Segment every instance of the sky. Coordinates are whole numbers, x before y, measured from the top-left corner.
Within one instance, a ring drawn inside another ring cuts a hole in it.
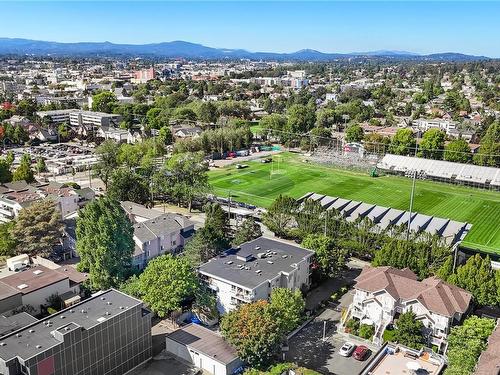
[[[451,1],[438,2],[424,1],[413,2],[397,1],[380,2],[376,1],[300,1],[286,2],[249,1],[197,2],[192,1],[172,2],[119,1],[103,2],[78,1],[34,2],[1,2],[0,37],[23,38],[64,42],[99,41],[138,44],[182,40],[222,48],[240,48],[252,51],[291,52],[306,48],[327,52],[343,53],[382,50],[401,50],[424,54],[442,52],[456,52],[500,58],[500,1],[481,2]]]

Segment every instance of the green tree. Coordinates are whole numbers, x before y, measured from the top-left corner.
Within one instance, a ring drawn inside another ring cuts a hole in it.
[[[167,317],[172,311],[180,309],[182,304],[186,299],[195,295],[197,289],[199,288],[197,275],[189,262],[184,257],[177,257],[167,254],[158,257],[150,261],[144,271],[139,277],[139,289],[143,300],[159,317]]]
[[[14,172],[12,180],[15,181],[20,181],[24,180],[28,183],[32,183],[36,181],[34,177],[34,174],[31,168],[32,160],[31,162],[31,157],[27,154],[23,154],[19,165]]]
[[[208,175],[207,177],[208,166],[204,161],[204,157],[202,153],[192,153],[188,152],[175,155],[166,162],[166,169],[159,172],[167,177],[163,181],[160,188],[164,192],[177,200],[179,204],[186,201],[190,212],[194,198],[205,195],[208,191],[210,187],[208,183]]]
[[[11,172],[10,169],[11,164],[5,159],[7,158],[0,158],[0,183],[2,183],[11,182],[13,177]]]
[[[220,325],[221,332],[225,339],[237,349],[239,357],[244,361],[257,368],[264,368],[269,365],[279,348],[283,335],[280,327],[267,301],[261,300],[256,302],[241,305],[236,309],[223,316]]]
[[[482,165],[496,167],[500,167],[500,121],[496,121],[490,124],[485,134],[481,139],[479,152],[474,156],[474,162],[479,165]]]
[[[132,201],[140,204],[144,204],[150,201],[150,197],[148,184],[145,178],[138,174],[128,170],[122,169],[118,169],[112,174],[110,183],[107,192],[108,196],[118,201]]]
[[[203,228],[199,229],[190,241],[185,246],[183,253],[184,256],[196,267],[205,262],[218,255],[223,251],[228,249],[229,245],[225,237],[221,237],[220,233],[213,231],[210,226],[204,226]]]
[[[270,301],[270,308],[276,319],[282,333],[287,334],[298,327],[298,326],[302,320],[305,307],[305,301],[300,291],[298,290],[293,291],[287,288],[276,288],[271,292]]]
[[[133,232],[133,227],[121,205],[117,201],[107,197],[102,197],[91,202],[82,209],[77,220],[76,234],[77,238],[76,248],[80,258],[79,269],[89,273],[89,278],[92,288],[97,290],[117,286],[126,279],[130,269],[134,247]]]
[[[444,156],[444,160],[452,162],[466,163],[470,161],[472,155],[468,144],[463,138],[459,138],[449,142],[445,147]]]
[[[271,205],[267,211],[263,216],[263,223],[278,236],[285,236],[291,223],[293,222],[295,213],[298,207],[297,202],[293,198],[286,196],[280,194]]]
[[[342,120],[341,116],[334,110],[329,108],[325,108],[318,111],[317,114],[316,126],[318,127],[329,128],[333,127],[336,124],[341,122]]]
[[[285,116],[278,114],[272,114],[263,116],[259,123],[260,127],[261,126],[265,133],[279,137],[279,138],[283,138],[283,134],[281,133],[284,129],[287,123],[287,119]]]
[[[36,169],[38,173],[47,172],[48,170],[45,161],[46,160],[42,157],[38,157],[36,161]]]
[[[147,123],[150,129],[160,129],[164,127],[169,127],[170,111],[157,107],[153,107],[147,111],[146,116]]]
[[[416,141],[410,128],[405,128],[401,129],[398,129],[396,133],[391,140],[391,145],[390,143],[389,151],[394,154],[401,155],[407,155],[414,152],[416,145]]]
[[[118,101],[114,93],[106,91],[94,95],[92,98],[92,110],[95,111],[108,113],[112,113],[114,108],[118,103]]]
[[[172,144],[173,140],[172,131],[171,133],[170,127],[166,126],[164,126],[160,128],[159,132],[158,137],[157,137],[160,143],[164,145],[168,145]]]
[[[234,246],[238,246],[245,242],[247,242],[259,237],[262,236],[262,231],[260,225],[256,223],[253,217],[248,217],[237,227],[235,235],[233,241]]]
[[[16,248],[17,244],[14,238],[11,234],[11,231],[15,224],[15,220],[10,222],[0,224],[0,256],[11,256],[15,255]]]
[[[321,276],[328,277],[336,277],[340,274],[341,270],[345,268],[348,257],[347,251],[341,248],[336,244],[334,239],[320,234],[311,234],[306,237],[302,243],[302,246],[315,252],[315,262],[320,272]]]
[[[308,106],[299,104],[296,104],[291,106],[288,110],[288,120],[286,125],[285,130],[290,133],[289,137],[296,139],[296,138],[300,138],[300,134],[306,133],[313,128],[316,120],[315,110]]]
[[[431,128],[424,133],[422,140],[419,147],[418,155],[421,157],[441,160],[445,141],[445,133],[439,129],[435,128]]]
[[[345,134],[345,138],[347,142],[360,142],[364,137],[364,132],[362,128],[357,124],[353,124],[355,125],[351,125],[346,129]]]
[[[483,258],[478,253],[468,259],[464,265],[459,266],[454,274],[450,275],[447,279],[447,281],[468,291],[473,295],[476,302],[480,305],[497,305],[497,287],[495,277],[495,272],[492,268],[489,256]]]
[[[119,164],[120,145],[112,140],[106,140],[100,145],[96,148],[95,152],[98,159],[98,163],[94,166],[94,170],[97,176],[102,180],[106,187],[108,186],[111,177],[114,172],[118,167],[120,163]]]
[[[394,335],[394,341],[395,341],[401,344],[418,350],[424,345],[425,341],[423,333],[423,329],[424,327],[422,321],[416,319],[416,314],[409,310],[408,312],[401,314],[399,318],[396,322],[396,329]]]
[[[211,102],[202,102],[199,107],[197,115],[200,120],[201,121],[207,123],[214,123],[216,122],[218,117],[217,114],[217,107]]]
[[[57,204],[53,201],[48,199],[37,201],[20,211],[15,223],[10,229],[10,234],[17,244],[16,249],[16,253],[27,253],[32,256],[38,255],[47,256],[52,252],[53,247],[57,244],[61,237],[62,231],[61,215],[57,208]]]
[[[447,349],[448,365],[443,375],[468,375],[474,372],[478,358],[487,346],[487,341],[493,330],[496,323],[494,319],[484,318],[480,318],[476,316],[472,316],[464,320],[462,325],[453,327],[448,337],[448,351]]]

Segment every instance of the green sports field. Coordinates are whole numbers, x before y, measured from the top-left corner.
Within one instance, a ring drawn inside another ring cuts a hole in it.
[[[209,172],[209,180],[217,196],[227,196],[230,190],[232,197],[236,200],[264,207],[268,207],[279,194],[285,194],[297,198],[310,191],[327,195],[336,196],[404,210],[408,210],[411,187],[411,180],[403,177],[385,176],[375,178],[369,177],[368,173],[349,171],[315,164],[305,163],[300,155],[288,153],[273,156],[274,163],[263,164],[260,160],[245,162],[250,167],[243,169],[236,169],[235,165]],[[414,211],[430,215],[466,222],[474,225],[462,244],[467,247],[493,253],[500,253],[500,193],[429,181],[417,180]]]

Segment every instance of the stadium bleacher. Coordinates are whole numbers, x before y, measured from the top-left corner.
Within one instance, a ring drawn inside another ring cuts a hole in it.
[[[491,189],[500,190],[500,168],[480,166],[437,160],[428,159],[390,154],[386,154],[377,165],[378,168],[389,173],[401,174],[405,175],[410,171],[416,171],[421,176],[425,176],[431,179]]]
[[[299,204],[307,199],[318,201],[327,210],[336,210],[345,217],[346,221],[353,222],[358,219],[369,218],[380,229],[385,230],[393,226],[407,225],[410,213],[407,211],[386,207],[371,204],[338,197],[333,197],[310,192],[298,199]],[[424,232],[439,236],[450,246],[461,242],[465,237],[471,228],[472,224],[422,214],[412,211],[410,223],[410,230],[417,233]]]

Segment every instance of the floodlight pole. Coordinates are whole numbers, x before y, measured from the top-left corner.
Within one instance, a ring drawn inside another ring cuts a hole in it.
[[[410,203],[409,214],[407,228],[407,233],[406,240],[409,241],[410,235],[410,228],[411,220],[413,205],[414,195],[415,187],[417,172],[418,171],[414,170],[413,173],[412,189],[411,190]]]

